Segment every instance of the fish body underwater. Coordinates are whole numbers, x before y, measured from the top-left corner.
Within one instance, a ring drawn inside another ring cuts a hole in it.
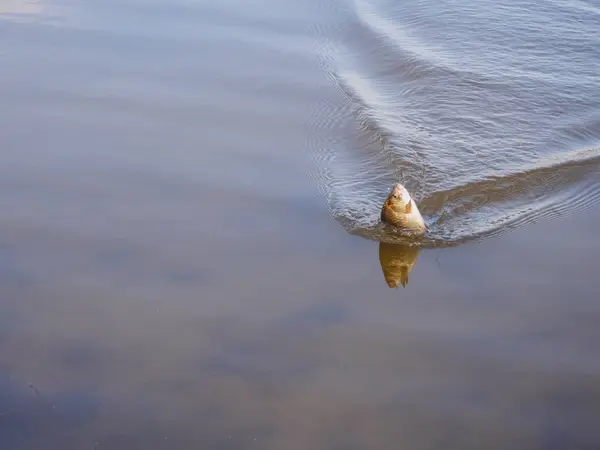
[[[418,246],[412,246],[400,244],[385,243],[381,242],[379,248],[379,259],[385,280],[387,284],[390,288],[396,288],[400,286],[406,287],[409,278],[409,274],[416,263],[420,250]]]

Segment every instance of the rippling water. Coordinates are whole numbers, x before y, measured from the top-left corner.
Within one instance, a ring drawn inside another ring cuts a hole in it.
[[[324,449],[596,450],[599,446],[600,388],[598,274],[600,200],[600,4],[596,1],[551,1],[223,0],[0,0],[0,450],[141,449],[214,449],[287,450]],[[401,242],[378,222],[380,205],[395,180],[409,187],[431,228],[423,243]]]
[[[353,0],[351,18],[331,65],[332,76],[348,98],[348,105],[358,126],[356,133],[336,145],[322,147],[329,163],[321,176],[332,213],[350,231],[376,239],[388,240],[394,237],[379,226],[379,209],[392,182],[401,181],[415,196],[430,224],[429,245],[454,243],[502,231],[515,226],[596,205],[600,196],[598,181],[600,157],[600,95],[597,87],[600,80],[600,13],[594,3],[509,1],[503,2],[393,2],[378,0]]]

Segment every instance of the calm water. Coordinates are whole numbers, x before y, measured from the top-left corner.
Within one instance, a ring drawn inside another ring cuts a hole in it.
[[[217,2],[186,0],[0,0],[0,449],[387,449],[600,449],[600,316],[598,255],[600,247],[600,5],[597,0],[408,1],[374,0],[228,0]],[[419,247],[400,243],[377,219],[381,203],[395,180],[404,183],[416,198],[432,231]]]

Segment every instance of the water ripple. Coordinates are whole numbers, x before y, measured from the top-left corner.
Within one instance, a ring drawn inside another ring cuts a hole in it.
[[[348,232],[387,243],[401,240],[379,221],[379,210],[392,182],[400,181],[412,192],[429,224],[429,235],[419,244],[429,246],[451,245],[590,208],[600,202],[600,97],[597,87],[600,64],[600,38],[593,23],[579,7],[539,5],[530,7],[505,2],[495,3],[487,13],[483,5],[460,5],[452,0],[397,5],[375,0],[355,0],[352,7],[355,20],[339,42],[331,41],[325,68],[342,95],[336,104],[323,102],[308,127],[316,131],[311,146],[317,167],[312,180],[320,185],[331,214]],[[534,33],[542,29],[549,33],[545,40]],[[513,30],[511,20],[522,20]],[[432,14],[433,9],[448,15]],[[554,44],[565,41],[562,48]]]

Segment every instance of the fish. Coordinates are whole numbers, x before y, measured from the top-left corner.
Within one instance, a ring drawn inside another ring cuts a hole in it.
[[[385,243],[381,242],[379,248],[379,258],[385,281],[390,288],[396,288],[401,284],[404,288],[408,283],[408,277],[417,260],[419,253],[419,247],[400,244]]]
[[[401,183],[395,183],[387,197],[381,209],[381,221],[391,225],[400,230],[409,234],[417,236],[423,236],[427,230],[425,222],[416,204],[407,189]]]

